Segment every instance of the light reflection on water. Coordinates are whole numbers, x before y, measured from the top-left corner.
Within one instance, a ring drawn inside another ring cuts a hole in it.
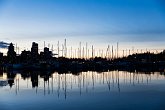
[[[30,109],[69,109],[67,108],[74,109],[156,109],[165,109],[164,101],[165,97],[164,91],[165,93],[165,78],[164,73],[156,72],[149,73],[135,72],[137,73],[122,71],[110,71],[108,72],[103,72],[99,73],[95,72],[83,72],[77,75],[74,75],[70,73],[64,74],[52,73],[54,74],[42,74],[39,72],[26,73],[26,74],[22,73],[18,73],[14,75],[14,73],[8,74],[4,72],[2,78],[8,78],[9,85],[5,86],[0,86],[0,110],[10,110],[17,109],[15,110]]]

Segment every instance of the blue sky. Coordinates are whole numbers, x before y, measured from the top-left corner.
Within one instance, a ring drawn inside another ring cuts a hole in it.
[[[62,40],[66,38],[71,41],[67,42],[71,44],[81,41],[84,42],[88,41],[95,44],[104,43],[106,44],[116,42],[165,42],[165,4],[164,0],[0,0],[0,37],[1,41],[12,42],[16,42],[21,44],[22,46],[26,41],[30,46],[32,41],[42,42],[45,41],[53,43],[52,41],[57,42],[57,40]]]

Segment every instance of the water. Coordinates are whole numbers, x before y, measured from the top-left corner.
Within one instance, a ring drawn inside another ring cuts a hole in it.
[[[156,72],[149,73],[137,72],[113,71],[108,72],[104,72],[100,73],[94,72],[83,72],[78,75],[74,75],[70,73],[64,74],[60,74],[56,73],[50,74],[48,73],[43,75],[39,72],[27,73],[21,72],[23,73],[12,73],[10,74],[4,73],[0,76],[2,80],[3,79],[9,79],[10,84],[4,85],[6,84],[0,86],[0,110],[56,110],[54,109],[61,110],[111,110],[126,110],[130,109],[139,110],[165,110],[165,78],[164,73]]]

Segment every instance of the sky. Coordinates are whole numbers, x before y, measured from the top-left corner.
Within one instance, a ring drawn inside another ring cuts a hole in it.
[[[94,45],[98,48],[105,47],[109,44],[112,45],[116,45],[113,43],[119,42],[122,48],[132,48],[132,46],[139,48],[165,48],[165,1],[163,0],[0,0],[0,41],[9,43],[11,42],[16,43],[23,49],[27,48],[30,49],[32,41],[38,42],[42,47],[44,41],[56,45],[58,40],[63,44],[65,37],[67,40],[67,45],[71,46],[77,45],[78,47],[80,41],[85,44],[87,42]]]

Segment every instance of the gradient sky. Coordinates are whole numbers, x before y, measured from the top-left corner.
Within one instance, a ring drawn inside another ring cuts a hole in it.
[[[145,48],[148,46],[152,46],[151,43],[155,43],[153,49],[156,44],[157,48],[161,48],[165,46],[165,0],[0,0],[0,41],[17,43],[26,48],[30,48],[32,40],[40,43],[46,41],[55,44],[59,39],[62,43],[65,38],[68,40],[68,45],[79,43],[79,41],[93,43],[94,45],[111,44],[115,42],[121,42],[121,44],[131,46],[128,43],[136,44],[140,46],[142,45],[139,43],[148,44]]]

